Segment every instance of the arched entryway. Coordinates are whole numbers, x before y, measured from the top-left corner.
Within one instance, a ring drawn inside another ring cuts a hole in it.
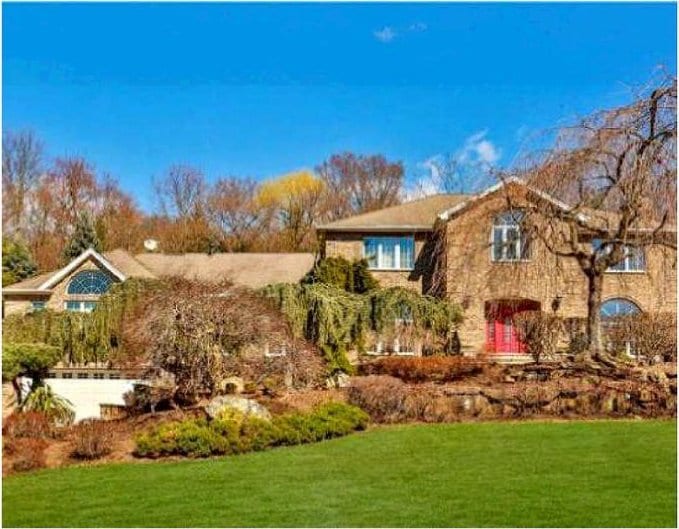
[[[519,339],[512,319],[517,313],[529,310],[540,310],[541,306],[539,302],[527,299],[501,299],[485,301],[484,311],[486,330],[486,352],[490,354],[525,354],[525,346]]]

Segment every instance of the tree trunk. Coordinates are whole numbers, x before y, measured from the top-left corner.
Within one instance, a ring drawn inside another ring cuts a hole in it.
[[[587,355],[590,359],[599,356],[603,350],[601,335],[601,316],[600,311],[602,295],[603,280],[603,276],[594,272],[587,273],[588,286],[587,309],[587,325],[586,329],[587,341]]]

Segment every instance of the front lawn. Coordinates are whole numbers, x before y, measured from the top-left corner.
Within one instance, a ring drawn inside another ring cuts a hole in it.
[[[5,478],[3,482],[3,526],[489,526],[635,526],[676,527],[676,421],[597,421],[554,423],[541,422],[423,425],[383,428],[323,443],[211,460],[74,467]]]

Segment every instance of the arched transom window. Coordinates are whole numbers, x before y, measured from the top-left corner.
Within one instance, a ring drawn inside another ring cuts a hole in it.
[[[623,298],[614,298],[609,300],[608,300],[601,305],[600,311],[602,318],[607,319],[633,315],[641,312],[638,306],[631,301]]]
[[[110,276],[99,270],[89,270],[79,272],[73,276],[68,286],[67,293],[73,295],[100,295],[106,293],[113,282]]]
[[[492,260],[498,262],[509,262],[529,259],[530,255],[529,241],[521,229],[521,222],[523,219],[523,213],[519,211],[506,211],[497,216],[494,221],[491,235],[492,253]]]

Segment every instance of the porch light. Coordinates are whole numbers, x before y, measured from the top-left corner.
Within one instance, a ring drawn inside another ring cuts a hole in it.
[[[552,300],[551,307],[553,311],[553,312],[557,312],[561,305],[562,300],[562,296],[558,295]]]

